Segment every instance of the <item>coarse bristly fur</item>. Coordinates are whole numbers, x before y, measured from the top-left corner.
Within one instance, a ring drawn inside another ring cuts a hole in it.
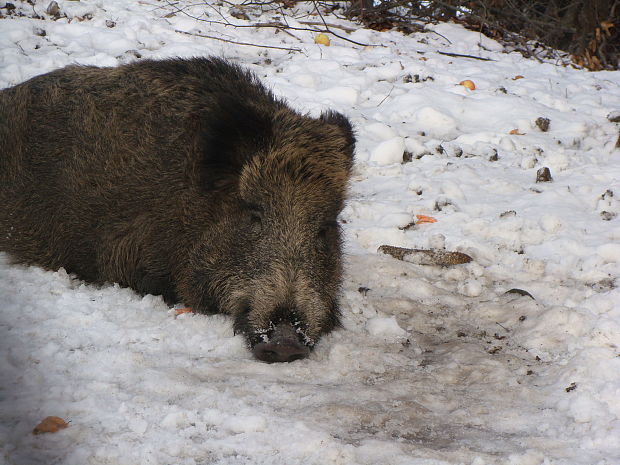
[[[144,294],[161,294],[170,302],[182,302],[199,312],[220,312],[232,315],[236,331],[245,333],[251,346],[265,339],[272,327],[284,321],[292,324],[309,347],[338,324],[338,296],[342,273],[340,233],[336,218],[342,209],[353,159],[355,140],[348,118],[330,110],[317,119],[297,113],[261,85],[252,73],[218,58],[144,60],[115,68],[70,66],[41,76],[0,92],[0,245],[16,261],[55,270],[61,267],[85,280],[97,283],[115,282]]]

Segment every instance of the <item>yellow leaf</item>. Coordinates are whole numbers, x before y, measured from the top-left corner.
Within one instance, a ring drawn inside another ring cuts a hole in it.
[[[320,33],[315,36],[314,40],[316,44],[318,44],[328,46],[330,45],[330,40],[328,36],[322,33]]]
[[[469,80],[465,80],[458,83],[462,86],[467,88],[472,91],[476,89],[476,87],[473,81]]]

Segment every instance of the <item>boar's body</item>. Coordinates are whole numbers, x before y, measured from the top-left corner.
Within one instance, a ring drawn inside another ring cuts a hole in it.
[[[18,261],[55,270],[61,267],[83,279],[94,283],[115,282],[146,294],[161,294],[169,301],[180,301],[200,312],[220,312],[232,315],[236,330],[245,333],[258,358],[273,362],[304,357],[317,339],[338,324],[337,296],[341,279],[340,233],[335,219],[342,208],[353,156],[354,138],[348,119],[331,111],[316,119],[298,114],[264,88],[251,73],[220,59],[196,59],[139,62],[115,68],[70,67],[46,74],[0,92],[0,249]]]

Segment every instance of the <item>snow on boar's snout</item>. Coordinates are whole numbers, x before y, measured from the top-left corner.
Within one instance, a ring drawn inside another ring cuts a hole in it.
[[[115,282],[144,294],[161,294],[169,302],[179,301],[202,313],[220,312],[232,315],[235,331],[245,334],[256,358],[269,362],[292,361],[306,356],[321,336],[338,325],[338,296],[342,273],[340,233],[336,220],[344,202],[356,142],[349,121],[341,114],[329,111],[316,118],[298,114],[264,88],[251,73],[220,59],[145,60],[116,68],[70,67],[52,72],[0,92],[0,250],[8,252],[15,260],[55,270],[61,267],[85,280],[98,283]]]

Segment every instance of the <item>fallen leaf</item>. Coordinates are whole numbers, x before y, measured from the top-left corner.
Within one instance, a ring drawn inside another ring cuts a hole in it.
[[[177,316],[188,313],[193,313],[193,311],[191,308],[187,307],[183,308],[181,308],[175,309],[175,315]]]
[[[314,41],[317,44],[328,46],[330,45],[330,40],[328,36],[322,33],[320,33],[315,36]]]
[[[612,22],[605,20],[600,23],[601,27],[609,37],[610,34],[611,36],[610,29],[614,27],[614,25]]]
[[[519,130],[517,129],[513,129],[508,133],[511,135],[526,135],[523,133],[519,132]]]
[[[435,223],[438,221],[434,218],[429,216],[418,214],[417,216],[416,214],[417,221],[418,219],[417,224],[434,223]]]
[[[459,83],[459,85],[460,85],[467,88],[472,91],[476,89],[476,87],[473,81],[469,80],[464,80]]]
[[[61,429],[67,428],[69,425],[62,418],[55,416],[48,416],[42,421],[33,429],[32,433],[36,435],[44,433],[54,433]]]
[[[514,78],[511,79],[514,80],[524,79],[524,76],[520,75],[516,75]]]

